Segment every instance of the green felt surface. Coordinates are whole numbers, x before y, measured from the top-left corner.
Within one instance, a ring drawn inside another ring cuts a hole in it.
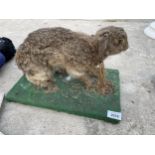
[[[33,84],[29,83],[24,76],[19,80],[11,90],[7,93],[6,98],[8,101],[12,101],[24,104],[56,110],[88,117],[99,119],[112,122],[113,123],[118,123],[119,121],[120,120],[112,119],[107,117],[107,110],[109,110],[117,112],[121,112],[120,101],[120,89],[119,74],[118,70],[108,69],[106,71],[106,76],[108,80],[112,81],[113,84],[115,88],[114,93],[110,95],[103,96],[99,94],[96,92],[92,92],[85,90],[82,83],[80,81],[76,80],[72,80],[68,82],[66,81],[64,76],[56,74],[55,76],[55,80],[58,87],[59,87],[59,91],[55,93],[48,93],[41,89],[36,88]]]

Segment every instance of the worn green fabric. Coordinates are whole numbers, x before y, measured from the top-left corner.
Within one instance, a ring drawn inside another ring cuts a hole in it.
[[[55,80],[58,87],[60,88],[58,92],[54,93],[48,93],[41,89],[37,88],[26,80],[25,76],[22,77],[8,93],[5,98],[9,101],[12,101],[24,104],[29,105],[45,108],[52,109],[78,115],[94,118],[112,122],[113,123],[117,123],[120,121],[118,120],[112,119],[107,117],[107,110],[109,110],[117,112],[121,112],[120,101],[120,89],[119,74],[118,70],[108,69],[106,71],[106,76],[108,80],[112,81],[113,85],[114,83],[115,89],[114,94],[103,96],[95,92],[90,92],[86,90],[84,88],[82,83],[76,80],[72,80],[68,82],[66,81],[64,76],[56,74],[55,76]]]

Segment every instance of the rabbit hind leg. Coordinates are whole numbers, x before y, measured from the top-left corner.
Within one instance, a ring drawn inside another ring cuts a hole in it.
[[[47,92],[54,92],[58,90],[57,86],[54,83],[54,79],[53,81],[51,71],[50,69],[37,66],[35,66],[33,65],[26,74],[26,77],[28,81],[29,81],[35,85],[40,88],[44,88]]]

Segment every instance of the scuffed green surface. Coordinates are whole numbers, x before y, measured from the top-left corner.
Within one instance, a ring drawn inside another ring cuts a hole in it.
[[[119,73],[117,70],[107,69],[106,71],[106,75],[108,80],[112,81],[115,87],[115,91],[114,94],[109,95],[105,96],[102,96],[95,92],[90,92],[84,89],[82,83],[76,80],[71,80],[73,81],[66,82],[64,77],[61,75],[55,75],[56,85],[60,88],[58,92],[54,93],[46,93],[44,90],[36,88],[35,86],[28,82],[24,76],[22,77],[8,93],[6,96],[7,100],[34,106],[52,109],[78,115],[85,116],[98,119],[109,121],[113,123],[116,123],[120,121],[112,119],[111,118],[107,118],[107,110],[115,111],[117,112],[121,112],[120,103],[120,94],[119,77]]]

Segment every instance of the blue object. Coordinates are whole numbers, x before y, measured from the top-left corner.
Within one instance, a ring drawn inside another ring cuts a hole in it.
[[[0,52],[0,67],[4,66],[2,65],[5,64],[6,59],[4,55]]]
[[[0,49],[1,55],[2,53],[5,57],[5,62],[7,62],[14,57],[16,50],[14,46],[12,41],[8,38],[4,37],[0,38]]]
[[[14,57],[16,50],[13,44],[13,43],[9,38],[3,37],[1,38],[0,36],[0,68],[7,62]]]

